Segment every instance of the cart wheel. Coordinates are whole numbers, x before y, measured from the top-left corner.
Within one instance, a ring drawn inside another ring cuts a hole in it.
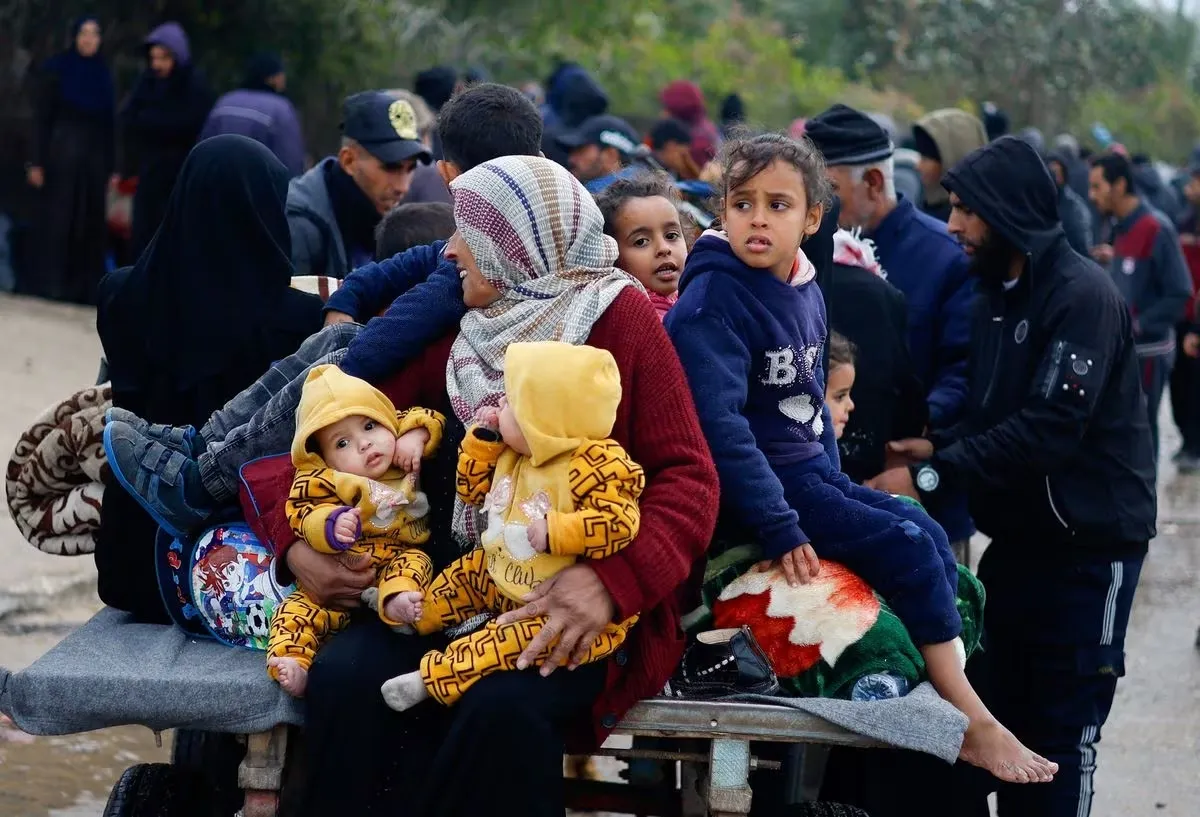
[[[817,802],[799,804],[791,807],[787,813],[790,817],[870,817],[867,813],[861,809],[835,803]]]
[[[245,754],[245,745],[234,735],[181,729],[175,732],[172,750],[172,764],[193,784],[197,797],[193,802],[193,813],[200,817],[232,817],[243,805],[243,794],[238,783],[238,767]]]
[[[103,812],[103,817],[176,817],[180,813],[178,809],[178,788],[176,784],[176,771],[168,764],[139,764],[126,769],[113,788]]]

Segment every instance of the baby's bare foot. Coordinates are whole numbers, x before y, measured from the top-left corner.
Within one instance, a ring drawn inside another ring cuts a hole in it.
[[[1002,781],[1012,783],[1049,783],[1058,769],[1058,765],[1029,750],[1008,730],[996,720],[972,722],[968,727],[960,754],[962,760],[986,770]]]
[[[421,617],[423,610],[423,593],[419,591],[408,591],[395,594],[385,603],[384,614],[388,620],[408,625],[414,623]]]
[[[268,659],[268,667],[275,669],[279,685],[289,694],[297,698],[303,697],[306,690],[308,671],[293,658],[281,657],[273,657]]]

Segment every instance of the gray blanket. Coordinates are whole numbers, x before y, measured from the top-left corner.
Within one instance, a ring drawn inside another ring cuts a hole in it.
[[[954,763],[958,756],[968,721],[966,716],[940,697],[929,682],[923,682],[903,698],[879,701],[861,702],[821,698],[784,698],[755,695],[736,696],[727,700],[784,706],[806,712],[858,734],[881,741],[892,746],[931,754],[949,763]]]
[[[0,668],[0,709],[25,731],[37,735],[73,734],[117,725],[138,724],[157,730],[181,728],[230,733],[258,733],[281,723],[302,724],[301,708],[267,677],[263,653],[235,649],[209,641],[193,639],[172,626],[135,624],[126,613],[106,608],[28,668],[14,674]],[[737,700],[791,707],[809,713],[854,732],[894,746],[925,752],[951,762],[957,757],[966,723],[965,717],[939,697],[926,682],[899,700],[864,703],[826,699],[743,696]]]
[[[14,674],[0,668],[0,711],[9,715],[20,729],[35,735],[63,735],[128,724],[143,725],[155,730],[181,728],[230,733],[261,733],[280,723],[301,724],[301,708],[267,676],[264,653],[234,649],[214,642],[194,639],[173,626],[134,624],[127,614],[106,608],[26,669]]]

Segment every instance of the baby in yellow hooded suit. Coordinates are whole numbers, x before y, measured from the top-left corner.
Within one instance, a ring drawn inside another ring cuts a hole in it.
[[[523,596],[579,558],[605,558],[631,543],[639,530],[640,516],[637,501],[645,485],[643,469],[611,438],[621,394],[620,376],[613,356],[605,350],[556,342],[511,343],[504,354],[505,395],[498,408],[481,408],[462,445],[457,472],[458,495],[468,506],[482,506],[487,525],[478,548],[458,560],[437,577],[425,595],[414,627],[422,635],[463,623],[481,613],[501,614],[521,608]],[[496,671],[515,669],[517,658],[545,623],[544,617],[498,626],[495,621],[422,658],[420,670],[390,680],[381,688],[389,706],[401,712],[430,696],[446,706],[455,703],[479,678]],[[619,624],[610,624],[594,641],[585,662],[603,659],[618,648],[637,619],[633,617]]]
[[[437,412],[416,407],[399,413],[388,398],[366,382],[343,373],[335,366],[318,366],[308,373],[297,412],[297,429],[292,448],[292,460],[297,470],[286,509],[293,530],[317,551],[329,554],[367,555],[378,572],[377,605],[381,620],[396,627],[414,616],[414,601],[407,593],[423,591],[432,578],[432,560],[418,547],[429,539],[428,502],[416,485],[421,459],[432,455],[441,441],[445,418]],[[323,641],[347,625],[349,614],[321,607],[300,587],[283,602],[272,618],[268,654],[268,672],[292,695],[303,696],[312,660]]]

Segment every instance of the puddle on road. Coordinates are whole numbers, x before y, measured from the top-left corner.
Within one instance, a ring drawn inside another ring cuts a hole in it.
[[[114,782],[126,768],[139,763],[169,762],[171,736],[164,733],[162,749],[156,748],[153,733],[142,727],[118,727],[80,735],[30,738],[0,730],[0,814],[15,817],[100,817]]]

